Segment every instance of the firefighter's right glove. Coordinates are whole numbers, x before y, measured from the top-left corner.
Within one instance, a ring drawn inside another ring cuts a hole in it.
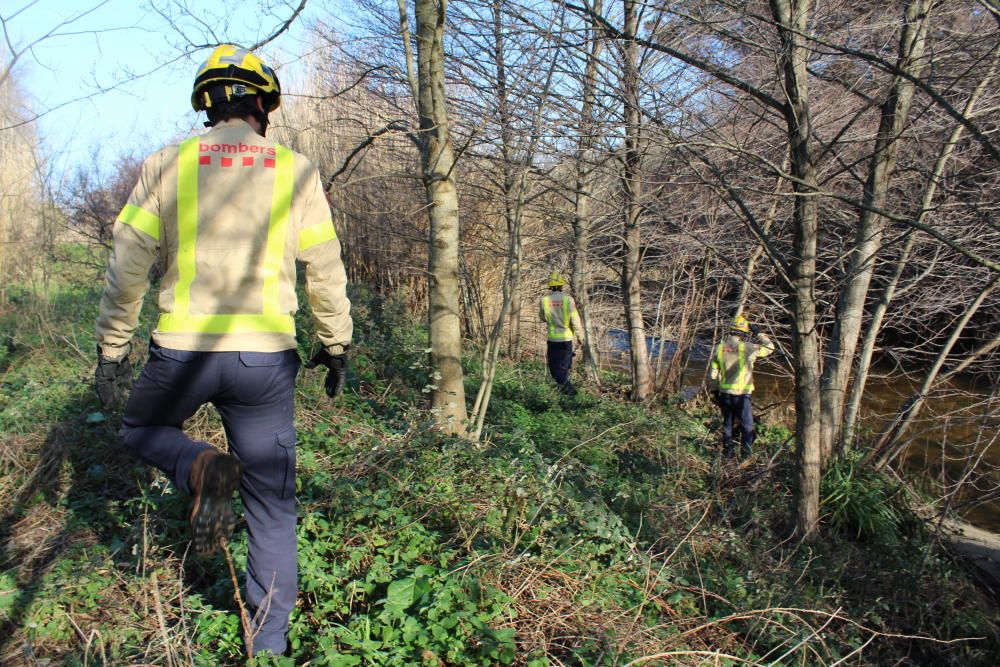
[[[761,333],[761,327],[757,324],[754,323],[749,325],[750,332],[752,333],[754,337],[759,337]]]
[[[98,346],[98,362],[95,372],[95,389],[100,402],[103,409],[108,409],[122,399],[126,391],[132,387],[132,368],[127,352],[122,357],[115,359],[110,359],[102,355]]]
[[[315,354],[305,365],[308,370],[321,365],[328,367],[328,372],[324,382],[326,395],[333,398],[342,394],[346,383],[347,367],[347,358],[346,354],[331,355],[325,348]]]

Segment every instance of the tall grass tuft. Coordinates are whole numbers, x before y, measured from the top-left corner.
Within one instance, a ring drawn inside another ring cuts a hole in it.
[[[870,468],[863,466],[859,458],[851,456],[836,461],[828,470],[821,483],[821,507],[824,521],[832,529],[851,535],[857,539],[874,540],[889,544],[897,543],[904,533],[910,513],[901,495],[902,488]]]

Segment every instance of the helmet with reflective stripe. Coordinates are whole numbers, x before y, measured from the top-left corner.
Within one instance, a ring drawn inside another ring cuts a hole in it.
[[[748,321],[744,316],[738,314],[734,319],[731,325],[731,330],[736,331],[742,333],[749,333],[750,329]]]
[[[552,288],[565,286],[566,282],[563,276],[557,271],[553,271],[550,275],[548,279],[548,287]]]
[[[247,50],[231,44],[225,44],[217,47],[199,69],[194,83],[191,102],[195,111],[206,110],[215,103],[226,101],[245,96],[260,95],[266,112],[271,112],[279,107],[281,94],[280,83],[273,69],[263,62],[259,57]]]

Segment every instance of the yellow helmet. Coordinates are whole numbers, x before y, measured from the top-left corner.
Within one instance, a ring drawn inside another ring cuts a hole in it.
[[[259,57],[247,50],[231,44],[225,44],[217,47],[199,69],[194,83],[191,102],[195,111],[206,110],[216,103],[250,95],[261,95],[265,111],[270,112],[278,108],[281,94],[280,83],[273,69],[263,62]]]
[[[550,275],[548,279],[548,287],[552,288],[565,286],[566,282],[564,278],[559,272],[553,271]]]
[[[750,333],[750,328],[748,320],[742,315],[737,315],[734,319],[731,325],[731,330],[736,331],[743,333]]]

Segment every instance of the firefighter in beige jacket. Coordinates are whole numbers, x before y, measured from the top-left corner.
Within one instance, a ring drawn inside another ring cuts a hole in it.
[[[310,362],[328,366],[327,393],[334,396],[342,391],[352,330],[341,251],[317,169],[305,157],[265,137],[269,113],[281,103],[277,75],[254,54],[229,44],[217,48],[198,72],[192,97],[194,109],[208,111],[210,132],[158,151],[144,162],[139,180],[117,220],[96,329],[99,349],[96,388],[106,408],[132,380],[128,354],[152,264],[159,262],[163,270],[158,302],[160,314],[152,335],[149,358],[124,409],[122,434],[125,445],[145,461],[163,470],[179,488],[193,496],[190,520],[196,552],[210,554],[229,539],[235,523],[231,496],[240,488],[248,527],[247,598],[256,616],[254,652],[284,653],[289,616],[296,599],[294,382],[299,367],[293,316],[296,310],[296,259],[304,264],[307,293],[322,349]],[[182,431],[183,422],[209,401],[218,409],[229,441],[229,454],[192,440]]]

